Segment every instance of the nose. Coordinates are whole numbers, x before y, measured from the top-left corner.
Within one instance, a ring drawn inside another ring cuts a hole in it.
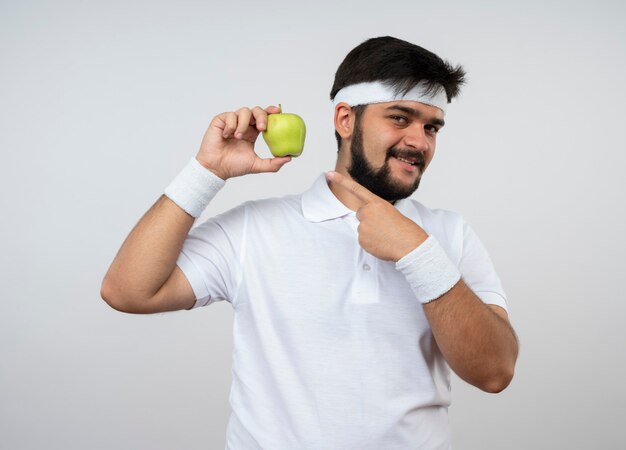
[[[416,149],[417,151],[425,152],[429,150],[431,146],[431,143],[424,129],[424,125],[418,122],[416,122],[410,127],[406,129],[406,134],[404,138],[404,143],[407,147]]]

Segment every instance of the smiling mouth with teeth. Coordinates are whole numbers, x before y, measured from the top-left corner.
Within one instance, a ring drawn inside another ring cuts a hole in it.
[[[411,161],[400,157],[396,157],[396,159],[397,159],[404,162],[414,166],[418,164],[417,163],[416,161]]]
[[[420,174],[424,171],[425,163],[425,157],[422,153],[413,151],[409,152],[403,151],[396,149],[390,149],[390,157],[396,159],[401,165],[405,171],[412,173],[416,173]]]

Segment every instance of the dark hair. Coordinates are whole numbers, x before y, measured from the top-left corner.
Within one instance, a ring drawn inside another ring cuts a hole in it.
[[[338,91],[344,87],[363,82],[380,81],[392,88],[395,94],[405,94],[422,81],[426,84],[427,92],[431,92],[442,86],[449,102],[459,94],[460,87],[465,81],[465,70],[459,65],[455,67],[435,54],[417,45],[389,36],[368,39],[350,51],[336,71],[334,82],[330,94],[330,99],[333,100]],[[342,138],[335,132],[339,147]],[[358,115],[363,112],[363,107]]]

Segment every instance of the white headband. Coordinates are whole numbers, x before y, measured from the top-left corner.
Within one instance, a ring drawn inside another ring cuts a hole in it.
[[[416,101],[421,103],[439,108],[445,113],[448,102],[445,90],[441,86],[433,93],[427,93],[426,83],[421,82],[405,94],[394,94],[393,89],[379,81],[373,82],[366,82],[350,85],[340,89],[334,97],[333,104],[335,106],[339,103],[344,102],[351,106],[406,100]]]

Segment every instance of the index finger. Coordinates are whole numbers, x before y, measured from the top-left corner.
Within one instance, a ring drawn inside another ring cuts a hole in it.
[[[254,118],[256,123],[256,127],[259,132],[263,132],[266,127],[267,123],[267,118],[268,114],[279,113],[281,109],[275,106],[271,105],[264,109],[262,109],[259,105],[252,109],[252,114]]]
[[[366,188],[355,181],[335,171],[326,172],[326,178],[333,183],[343,188],[357,198],[362,201],[364,205],[373,201],[380,200],[380,197],[370,191]]]

